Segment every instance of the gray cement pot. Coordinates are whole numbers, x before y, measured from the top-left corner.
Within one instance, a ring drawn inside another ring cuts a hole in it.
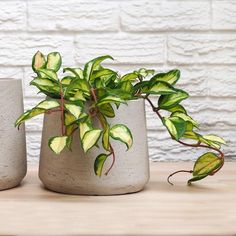
[[[14,126],[15,121],[23,112],[23,103],[22,84],[22,80],[10,79],[0,79],[0,190],[8,189],[16,186],[20,184],[26,173],[26,152],[25,129],[23,124],[19,131]]]
[[[116,155],[116,162],[113,168],[109,174],[100,178],[94,174],[93,167],[96,156],[101,153],[101,150],[94,148],[85,155],[82,150],[78,139],[74,138],[72,148],[72,152],[65,150],[58,156],[52,153],[48,146],[48,139],[52,136],[60,135],[60,114],[54,113],[50,115],[46,115],[44,119],[44,126],[43,130],[41,152],[39,172],[39,176],[46,188],[58,192],[70,194],[101,195],[123,194],[127,193],[136,192],[142,190],[149,179],[149,163],[147,141],[145,110],[144,101],[133,101],[129,102],[128,106],[122,105],[119,109],[115,118],[110,120],[111,124],[122,123],[127,125],[130,129],[133,135],[134,143],[131,149],[127,152],[125,145],[119,142],[112,142]],[[107,170],[112,162],[109,158],[104,165],[104,169]]]

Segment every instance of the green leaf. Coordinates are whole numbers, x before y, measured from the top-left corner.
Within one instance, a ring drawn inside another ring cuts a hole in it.
[[[125,103],[125,101],[119,97],[113,95],[109,95],[107,96],[106,96],[98,101],[97,105],[100,106],[104,104],[111,103],[109,102],[114,102]]]
[[[192,131],[186,131],[183,136],[183,137],[188,139],[199,140],[200,136],[200,135]]]
[[[85,64],[84,70],[83,73],[85,80],[89,81],[91,79],[92,75],[93,72],[95,68],[99,65],[100,65],[100,63],[106,59],[110,59],[114,60],[113,59],[111,56],[107,55],[106,56],[102,56],[94,59]]]
[[[144,92],[145,92],[149,94],[156,94],[165,95],[178,93],[176,91],[176,89],[169,84],[165,82],[162,82],[158,81],[154,83],[150,88],[146,88],[141,91]]]
[[[75,117],[75,116],[68,112],[66,112],[64,113],[65,119],[65,125],[68,126],[69,126],[75,123],[77,120]]]
[[[71,73],[80,79],[83,79],[83,70],[80,68],[64,68],[63,70],[64,74],[66,72],[70,72]]]
[[[166,82],[171,85],[177,84],[176,83],[180,77],[180,71],[178,70],[172,70],[166,73],[161,73],[157,74],[151,78],[150,82],[153,83],[157,82],[158,81],[162,81]]]
[[[217,155],[215,153],[209,152],[208,152],[199,157],[195,163],[193,171],[193,176],[197,176],[201,175],[210,174],[214,171],[218,169],[222,164],[222,159],[219,159]]]
[[[76,91],[73,97],[69,97],[69,100],[74,101],[86,101],[86,99],[83,92],[79,90],[77,91]]]
[[[186,130],[186,122],[182,119],[178,117],[172,117],[168,118],[163,118],[163,122],[164,124],[167,128],[172,137],[173,137],[177,140],[179,140],[184,134]]]
[[[67,93],[65,94],[70,96],[71,91],[72,93],[76,93],[79,89],[80,90],[83,92],[88,93],[90,92],[90,88],[87,81],[86,81],[82,79],[77,79],[73,80],[67,88],[66,92]]]
[[[68,85],[72,82],[71,81],[75,79],[75,77],[70,76],[66,76],[62,78],[61,83],[63,85]]]
[[[91,81],[93,81],[97,78],[102,78],[102,79],[104,78],[105,79],[115,74],[117,74],[116,72],[110,69],[104,68],[101,69],[93,72],[92,76]]]
[[[108,156],[105,154],[100,154],[100,155],[96,157],[94,164],[94,171],[97,176],[101,177],[104,164]]]
[[[134,92],[134,88],[131,82],[129,81],[124,81],[120,83],[118,87],[122,90],[122,91],[127,92],[131,94]]]
[[[86,132],[92,129],[91,123],[87,121],[85,122],[80,122],[79,124],[80,136],[81,140],[82,140]]]
[[[175,112],[171,114],[171,117],[177,117],[181,118],[185,121],[189,121],[191,123],[196,127],[198,127],[198,123],[189,116],[187,114],[180,112]]]
[[[47,58],[47,62],[46,67],[48,69],[50,69],[56,72],[60,69],[62,62],[61,56],[60,53],[56,52],[50,52],[52,53],[48,54]]]
[[[47,78],[54,81],[58,81],[58,78],[56,72],[50,69],[39,69],[38,71],[41,77],[43,78]]]
[[[81,107],[74,104],[65,104],[64,106],[68,112],[70,112],[76,119],[80,119],[79,118],[82,112],[82,108]]]
[[[85,133],[82,139],[82,146],[85,153],[95,145],[96,145],[97,142],[101,135],[102,131],[103,130],[97,129],[92,129],[94,130],[90,130]]]
[[[49,139],[49,146],[52,151],[56,154],[59,155],[62,151],[68,144],[69,140],[70,141],[68,136],[55,136],[57,137],[53,137]]]
[[[218,136],[210,134],[211,135],[203,135],[202,137],[207,140],[215,143],[222,144],[226,145],[226,144],[225,140]]]
[[[111,118],[115,117],[115,113],[113,108],[110,103],[105,103],[107,104],[103,104],[99,106],[99,111],[104,115],[107,117]]]
[[[172,94],[168,95],[161,95],[158,101],[158,104],[159,108],[163,109],[167,109],[175,106],[181,102],[183,100],[188,98],[188,93],[182,90],[178,89],[178,91],[176,88],[177,93]]]
[[[188,179],[188,183],[190,186],[192,182],[198,181],[208,176],[208,174],[202,174],[204,175],[199,175],[194,177],[189,180]]]
[[[187,114],[187,112],[183,106],[179,104],[173,107],[169,108],[166,109],[166,110],[172,113],[177,112],[179,112]]]
[[[145,78],[146,77],[150,75],[153,75],[155,72],[156,71],[152,69],[148,69],[142,68],[137,71],[135,71],[135,73]]]
[[[45,68],[46,64],[46,61],[44,56],[39,50],[33,57],[32,63],[32,67],[33,71],[37,73],[38,70],[41,69]]]
[[[102,142],[102,143],[105,150],[110,151],[110,142],[109,141],[110,129],[108,125],[103,133]]]
[[[43,109],[48,110],[60,107],[60,103],[56,101],[52,100],[47,100],[40,102],[36,107],[36,108],[40,108]]]
[[[113,139],[118,140],[126,144],[128,150],[129,149],[130,149],[133,143],[133,138],[131,132],[128,127],[122,124],[115,124],[110,130],[110,135]]]
[[[129,73],[121,77],[121,81],[134,81],[138,78],[138,74],[133,72],[134,73]]]
[[[59,85],[48,79],[42,78],[36,78],[30,82],[30,85],[36,86],[40,91],[41,92],[48,96],[52,98],[60,98],[60,89]]]
[[[45,113],[46,110],[44,109],[34,108],[31,110],[29,110],[24,113],[17,119],[15,123],[15,127],[18,126],[27,120],[28,120],[38,115]]]
[[[54,87],[56,84],[52,81],[46,78],[38,78],[38,77],[34,79],[30,82],[30,85],[41,86]]]

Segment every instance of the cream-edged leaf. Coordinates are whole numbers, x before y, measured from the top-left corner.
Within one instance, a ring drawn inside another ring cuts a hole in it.
[[[56,52],[50,52],[52,53],[48,54],[47,58],[47,62],[46,67],[48,69],[50,69],[56,72],[60,69],[62,63],[62,59],[60,53]]]
[[[130,149],[133,143],[133,138],[131,132],[128,127],[122,124],[117,124],[113,126],[112,126],[110,130],[110,135],[113,139],[118,140],[126,144],[128,150],[129,149]]]
[[[64,105],[66,109],[66,110],[72,114],[76,119],[78,119],[82,112],[82,108],[80,106],[73,104],[66,104]]]
[[[49,139],[49,146],[52,151],[56,154],[59,155],[62,151],[67,145],[69,141],[70,141],[68,136],[55,136],[57,137],[53,137]]]
[[[97,156],[94,163],[94,171],[97,176],[101,177],[104,164],[108,156],[105,154],[101,154]]]
[[[93,129],[88,131],[84,134],[84,135],[82,139],[82,146],[85,153],[94,146],[95,146],[97,142],[101,135],[102,131],[103,130],[97,129]]]
[[[38,108],[48,110],[60,107],[60,106],[59,102],[52,100],[46,100],[41,102],[35,107]]]

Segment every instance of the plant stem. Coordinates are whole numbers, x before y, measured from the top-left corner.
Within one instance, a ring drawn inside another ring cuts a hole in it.
[[[167,179],[167,182],[172,185],[174,185],[170,180],[170,178],[174,175],[178,173],[190,173],[190,174],[194,172],[191,170],[178,170],[180,171],[176,171],[169,175]]]
[[[111,148],[112,159],[112,163],[110,167],[106,172],[105,175],[108,175],[111,170],[113,167],[115,163],[115,158],[116,160],[115,155],[115,153],[113,148],[111,144],[109,142],[110,150]]]
[[[64,122],[65,124],[64,111],[64,95],[62,86],[61,82],[59,82],[60,84],[60,88],[61,104],[61,128],[62,136],[66,135],[65,134],[65,130],[64,127],[65,129]]]
[[[185,146],[198,148],[199,147],[203,148],[207,148],[215,151],[219,153],[219,154],[218,158],[222,160],[222,163],[220,167],[208,175],[214,175],[216,173],[223,167],[224,163],[224,154],[220,149],[216,148],[206,145],[201,144],[201,142],[199,142],[195,144],[189,144],[179,140],[175,140],[172,136],[172,140],[173,139],[179,143]],[[152,109],[158,116],[161,120],[161,122],[163,118],[159,111],[159,108],[154,106],[154,105],[150,99],[148,98],[149,94],[145,95],[147,96],[141,97],[146,100],[147,100],[150,105],[152,108]],[[191,173],[194,171],[190,170],[191,171],[185,170],[179,170],[181,171],[177,171],[169,175],[167,179],[168,183],[170,183],[172,185],[174,184],[169,181],[170,177],[176,174],[182,172]]]

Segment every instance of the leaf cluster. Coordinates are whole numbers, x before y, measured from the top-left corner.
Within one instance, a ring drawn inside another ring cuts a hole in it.
[[[200,135],[198,132],[198,124],[187,112],[181,102],[189,97],[188,93],[176,87],[176,84],[180,77],[180,70],[172,70],[166,73],[157,73],[153,70],[142,68],[124,75],[120,75],[117,71],[103,66],[102,63],[105,60],[114,60],[111,56],[107,55],[96,58],[86,63],[83,68],[73,68],[69,67],[63,68],[63,77],[59,78],[58,73],[61,68],[62,62],[61,55],[57,52],[52,52],[46,56],[38,51],[34,56],[32,62],[32,68],[36,75],[29,84],[38,88],[39,92],[44,94],[48,97],[32,109],[27,111],[18,118],[16,122],[16,127],[27,120],[44,113],[49,114],[53,112],[60,112],[62,121],[62,126],[61,135],[49,139],[49,146],[55,154],[59,154],[66,148],[71,150],[73,141],[73,138],[79,138],[83,149],[85,153],[95,146],[102,145],[104,151],[96,157],[94,164],[94,171],[96,175],[101,176],[103,171],[103,167],[108,157],[111,156],[115,159],[115,152],[112,147],[111,140],[123,142],[129,150],[133,143],[133,138],[130,130],[125,124],[116,124],[111,126],[109,120],[115,117],[116,111],[122,105],[131,100],[144,99],[148,101],[161,120],[173,139],[180,142],[183,138],[196,141],[195,146],[203,144],[214,149],[218,150],[222,144],[225,144],[224,140],[217,136],[213,135]],[[200,157],[196,162],[193,173],[193,177],[189,182],[195,181],[203,178],[215,171],[222,165],[222,160],[214,152],[209,152]],[[158,103],[154,105],[149,96],[159,96]],[[158,113],[162,110],[168,111],[169,116],[163,117]],[[99,126],[95,125],[99,122]]]

